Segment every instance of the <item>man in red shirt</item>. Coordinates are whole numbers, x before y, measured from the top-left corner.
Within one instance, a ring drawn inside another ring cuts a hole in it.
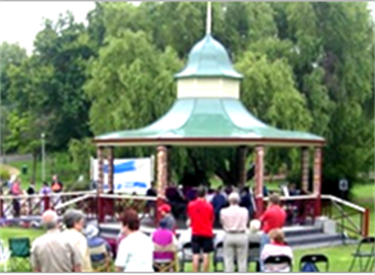
[[[261,254],[265,245],[270,243],[270,239],[268,235],[269,232],[274,229],[282,229],[285,223],[286,219],[286,213],[284,209],[280,205],[280,199],[277,194],[273,194],[269,196],[269,204],[267,209],[260,218],[262,225],[262,229],[263,233],[261,239],[261,243],[260,252]],[[263,271],[263,265],[261,262],[261,267]]]
[[[209,272],[209,255],[213,250],[213,235],[214,211],[212,205],[205,200],[206,194],[206,190],[204,187],[200,187],[197,192],[197,199],[191,201],[188,205],[187,213],[190,220],[190,224],[192,231],[192,241],[191,241],[193,256],[193,272],[198,272],[200,254],[203,250],[203,272]]]

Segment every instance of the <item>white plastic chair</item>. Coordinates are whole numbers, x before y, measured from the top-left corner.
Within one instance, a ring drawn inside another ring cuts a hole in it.
[[[7,272],[8,268],[8,262],[10,258],[11,254],[11,253],[8,248],[5,247],[4,242],[3,240],[0,240],[0,266],[3,266],[2,270],[0,271]]]

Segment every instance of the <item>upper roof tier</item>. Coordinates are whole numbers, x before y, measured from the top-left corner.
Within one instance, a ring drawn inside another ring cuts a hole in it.
[[[234,69],[228,54],[226,50],[222,44],[216,40],[209,34],[208,34],[194,46],[191,51],[188,58],[188,62],[185,68],[174,76],[178,79],[189,78],[206,78],[219,77],[235,79],[242,79],[243,76]]]

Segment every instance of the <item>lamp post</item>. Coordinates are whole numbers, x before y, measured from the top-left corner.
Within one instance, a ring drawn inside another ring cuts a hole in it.
[[[45,179],[45,133],[42,133],[41,136],[41,145],[42,149],[41,147],[42,153],[41,151],[42,157],[42,180],[44,183]]]

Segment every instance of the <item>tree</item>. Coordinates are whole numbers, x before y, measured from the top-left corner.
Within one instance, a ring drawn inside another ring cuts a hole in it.
[[[10,44],[4,41],[0,46],[1,57],[0,62],[0,76],[1,98],[1,105],[4,106],[9,104],[8,99],[8,93],[10,82],[8,74],[8,70],[11,65],[20,66],[23,61],[27,58],[26,49],[22,48],[17,44]]]
[[[12,100],[17,104],[19,112],[29,112],[32,117],[44,116],[53,119],[45,130],[50,139],[48,145],[54,150],[61,150],[67,147],[70,138],[80,138],[90,135],[88,124],[88,112],[90,105],[82,89],[86,79],[86,65],[88,60],[93,54],[84,25],[75,23],[72,14],[68,14],[59,18],[56,23],[46,19],[44,29],[37,36],[34,43],[35,49],[33,55],[18,68],[13,68],[10,91]]]

